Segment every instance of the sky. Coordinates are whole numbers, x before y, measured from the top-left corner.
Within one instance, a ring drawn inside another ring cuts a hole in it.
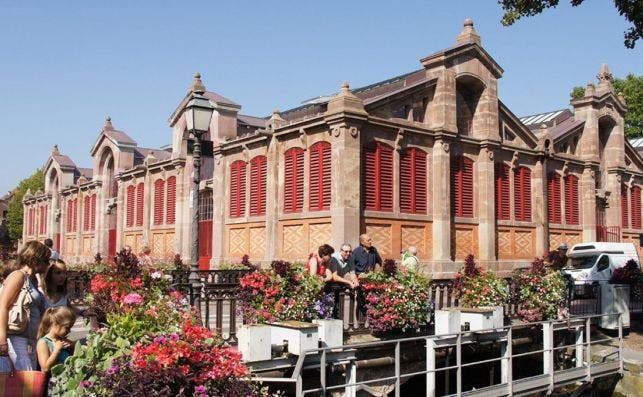
[[[558,7],[505,28],[500,22],[503,12],[496,0],[316,1],[146,1],[117,0],[105,1],[24,1],[0,0],[0,197],[46,163],[54,143],[80,167],[91,167],[90,151],[108,115],[116,129],[127,132],[142,147],[157,148],[172,142],[168,118],[186,93],[196,71],[200,72],[205,87],[242,105],[241,114],[265,117],[276,108],[284,110],[300,105],[306,99],[337,92],[345,79],[355,88],[422,68],[419,59],[453,45],[465,19],[472,17],[485,49],[505,71],[499,82],[499,97],[518,117],[568,107],[571,88],[595,81],[601,64],[606,62],[614,76],[643,75],[643,41],[633,50],[623,47],[623,32],[629,25],[608,0],[589,0],[575,8],[566,0]]]

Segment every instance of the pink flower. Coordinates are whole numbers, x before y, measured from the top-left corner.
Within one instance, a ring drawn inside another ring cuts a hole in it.
[[[132,305],[138,305],[142,304],[143,300],[142,298],[139,294],[135,293],[131,293],[126,295],[123,299],[123,303],[125,304]]]

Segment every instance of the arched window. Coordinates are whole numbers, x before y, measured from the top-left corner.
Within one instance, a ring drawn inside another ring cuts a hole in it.
[[[574,175],[567,175],[564,180],[565,184],[565,219],[567,224],[575,225],[579,224],[579,206],[578,183],[578,178]]]
[[[628,228],[629,224],[628,213],[628,194],[627,187],[624,183],[621,186],[621,199],[622,221],[622,227],[624,228]]]
[[[284,153],[284,212],[288,213],[301,212],[303,208],[304,176],[304,152],[302,148],[291,148]]]
[[[309,150],[310,162],[310,183],[309,208],[311,211],[326,210],[330,208],[331,192],[331,145],[326,142],[318,142],[311,146]]]
[[[265,215],[266,211],[266,186],[267,164],[266,156],[255,156],[250,162],[250,216],[256,216]]]
[[[550,223],[561,223],[561,201],[560,180],[560,176],[554,172],[550,172],[548,175],[548,219]]]
[[[239,160],[232,162],[230,169],[230,193],[229,197],[230,201],[230,217],[242,217],[245,215],[246,195],[246,162]]]
[[[176,190],[176,176],[172,176],[167,179],[167,188],[166,211],[166,224],[171,225],[175,224]]]
[[[631,189],[631,201],[632,223],[632,229],[641,229],[641,188],[638,186],[633,186]]]
[[[163,179],[157,179],[154,184],[154,212],[153,221],[154,225],[163,225],[164,203],[165,183]]]
[[[473,161],[463,156],[457,156],[452,159],[451,166],[451,207],[453,216],[458,217],[473,218]]]
[[[496,218],[500,220],[510,220],[510,166],[506,164],[498,163],[495,170],[495,185],[496,193],[495,197],[496,205]]]
[[[393,147],[379,142],[374,142],[365,146],[363,151],[364,155],[362,171],[363,170],[362,180],[364,203],[364,209],[369,210],[386,211],[393,212]]]
[[[427,183],[426,160],[426,152],[416,148],[410,148],[400,153],[400,183],[399,187],[400,207],[400,211],[407,213],[426,214],[427,210]]]
[[[529,168],[525,167],[519,167],[514,170],[514,215],[516,221],[522,221],[531,222],[531,172]]]

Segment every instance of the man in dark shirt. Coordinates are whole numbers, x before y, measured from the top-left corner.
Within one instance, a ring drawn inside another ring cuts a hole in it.
[[[356,288],[359,284],[354,272],[354,267],[349,260],[351,253],[351,245],[346,243],[342,245],[342,246],[340,251],[332,255],[330,260],[329,269],[331,273],[331,283],[352,288]]]
[[[372,245],[372,241],[368,234],[362,234],[359,238],[359,246],[354,249],[349,260],[349,262],[353,267],[358,278],[363,274],[376,269],[382,265],[382,260],[376,248]]]

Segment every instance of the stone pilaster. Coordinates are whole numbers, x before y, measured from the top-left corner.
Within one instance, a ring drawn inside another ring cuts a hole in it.
[[[360,130],[358,126],[348,123],[330,125],[332,150],[331,155],[332,168],[331,175],[333,175],[331,193],[331,221],[332,227],[330,244],[338,248],[345,242],[355,245],[357,237],[360,233],[361,193],[361,179]]]
[[[456,88],[455,71],[450,69],[440,69],[435,71],[427,72],[428,74],[438,76],[433,99],[427,106],[427,113],[425,118],[428,122],[430,128],[456,133],[457,132],[456,113]]]
[[[432,225],[433,245],[433,260],[437,262],[445,262],[451,260],[451,213],[450,209],[451,205],[450,198],[450,163],[449,142],[442,140],[436,140],[433,147],[432,161],[433,179],[432,177],[433,201],[433,221]]]
[[[479,259],[482,261],[494,261],[496,257],[495,243],[496,239],[495,216],[495,185],[494,181],[495,173],[494,154],[493,150],[488,147],[482,147],[479,153],[478,159],[476,163],[477,169],[477,179],[475,185],[477,196],[477,206],[479,225],[478,229],[479,237]]]
[[[212,240],[212,255],[211,264],[218,264],[222,263],[225,257],[225,244],[226,240],[225,231],[226,204],[229,200],[225,180],[225,175],[227,168],[227,164],[221,153],[214,153],[214,171],[212,183],[213,185],[213,192],[217,197],[215,200],[213,197]]]
[[[260,258],[266,263],[278,257],[279,249],[279,215],[280,211],[279,192],[283,190],[283,181],[280,182],[279,176],[282,165],[279,155],[279,151],[280,144],[277,139],[273,138],[268,145],[266,156],[267,173],[266,178],[266,203],[265,226],[266,246],[264,258]]]
[[[621,184],[623,180],[623,176],[616,171],[608,171],[606,185],[606,190],[611,192],[608,199],[608,206],[605,211],[605,224],[609,226],[622,226],[621,217]]]
[[[547,212],[547,205],[546,158],[542,157],[536,162],[532,178],[532,189],[531,196],[533,200],[532,207],[533,215],[533,219],[536,225],[536,256],[543,256],[549,249],[549,234]]]
[[[596,182],[594,169],[591,164],[586,164],[584,168],[580,183],[580,190],[582,216],[581,220],[583,228],[583,241],[596,241],[596,191],[595,186]]]

